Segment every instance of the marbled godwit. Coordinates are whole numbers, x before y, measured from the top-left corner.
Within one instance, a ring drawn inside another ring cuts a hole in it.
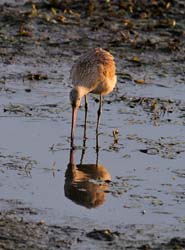
[[[70,93],[70,99],[72,107],[72,115],[71,138],[71,147],[74,147],[74,134],[76,122],[77,111],[81,103],[81,100],[84,95],[85,99],[85,110],[87,115],[88,104],[87,101],[87,94],[90,93],[96,94],[100,96],[98,114],[96,132],[98,135],[98,130],[100,118],[102,110],[102,96],[110,93],[113,89],[115,87],[117,78],[115,74],[115,66],[114,57],[108,52],[101,48],[97,48],[92,50],[81,56],[73,66],[71,72],[72,83],[74,86]]]

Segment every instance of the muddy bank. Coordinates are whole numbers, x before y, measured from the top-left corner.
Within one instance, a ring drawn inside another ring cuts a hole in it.
[[[156,229],[151,226],[139,227],[132,225],[126,227],[127,234],[117,231],[113,231],[109,229],[103,229],[99,230],[95,229],[91,231],[84,230],[84,228],[77,228],[73,226],[46,225],[44,221],[38,221],[37,223],[25,221],[23,218],[16,215],[12,212],[1,212],[0,217],[0,229],[1,233],[0,240],[0,248],[9,250],[10,249],[76,249],[98,249],[151,249],[155,250],[162,249],[166,250],[177,249],[184,249],[185,245],[185,240],[178,237],[173,237],[169,240],[166,239],[164,243],[160,236],[157,240],[154,236],[154,232]],[[30,209],[27,209],[25,213],[34,212]],[[145,232],[146,228],[148,231],[147,236]],[[132,231],[132,235],[128,234]]]

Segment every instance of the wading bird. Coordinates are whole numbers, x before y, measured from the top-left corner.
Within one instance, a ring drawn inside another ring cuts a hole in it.
[[[77,62],[73,66],[71,70],[71,76],[73,87],[70,93],[70,99],[72,107],[72,114],[71,137],[71,147],[74,148],[74,138],[76,122],[76,118],[78,109],[81,103],[81,100],[84,95],[85,98],[85,120],[86,122],[87,111],[88,109],[87,94],[90,93],[96,94],[100,96],[98,114],[96,132],[98,138],[98,130],[102,108],[102,96],[110,93],[113,89],[115,87],[117,78],[115,72],[116,68],[114,58],[109,52],[101,48],[96,48],[91,50],[78,58]]]

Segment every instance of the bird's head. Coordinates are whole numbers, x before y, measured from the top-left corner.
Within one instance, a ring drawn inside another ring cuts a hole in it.
[[[73,108],[79,108],[81,103],[81,96],[79,91],[77,90],[79,89],[75,89],[75,88],[71,90],[70,94],[70,98],[71,104]]]

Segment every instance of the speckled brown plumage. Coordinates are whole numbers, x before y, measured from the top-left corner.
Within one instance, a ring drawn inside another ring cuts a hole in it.
[[[72,93],[77,91],[79,95],[80,101],[82,97],[88,93],[92,93],[101,95],[105,95],[111,92],[115,86],[116,82],[116,76],[115,72],[116,68],[115,65],[114,58],[109,52],[104,50],[101,48],[97,48],[92,50],[81,56],[73,66],[71,71],[71,75],[72,83],[75,86],[71,92],[71,101],[74,106],[76,101],[77,106],[79,106],[76,99],[76,95]]]
[[[116,70],[114,58],[109,52],[101,48],[98,48],[91,50],[79,57],[79,58],[73,66],[71,70],[71,74],[70,75],[72,80],[73,88],[70,93],[70,99],[73,111],[72,112],[72,117],[71,140],[71,144],[73,147],[74,132],[76,120],[76,115],[78,107],[80,106],[82,97],[85,96],[86,110],[87,113],[87,100],[86,95],[89,93],[98,94],[100,97],[100,104],[98,112],[97,129],[98,132],[98,127],[100,118],[102,102],[102,96],[110,93],[114,88],[116,84],[117,77],[116,76]]]

